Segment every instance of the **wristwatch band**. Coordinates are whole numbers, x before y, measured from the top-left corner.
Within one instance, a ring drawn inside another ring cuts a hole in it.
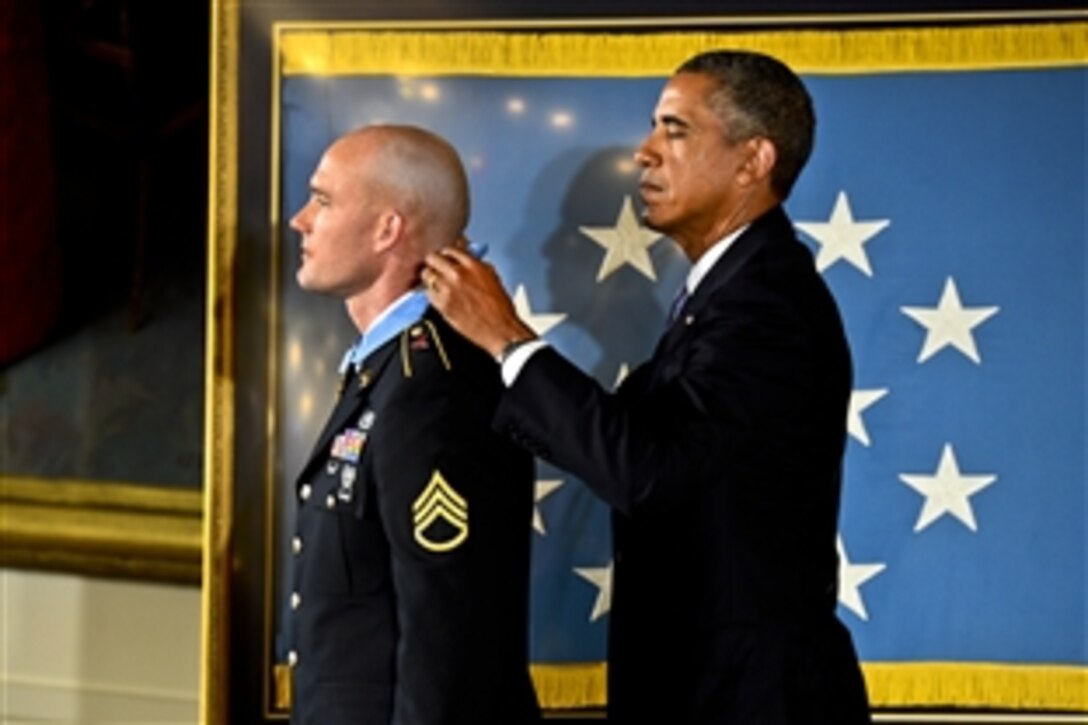
[[[513,340],[507,343],[502,349],[496,359],[500,365],[504,364],[517,349],[535,340],[537,338],[523,338],[525,339]]]

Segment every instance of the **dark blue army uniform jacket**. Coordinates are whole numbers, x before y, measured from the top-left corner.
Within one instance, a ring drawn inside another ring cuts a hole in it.
[[[292,723],[406,725],[514,725],[538,720],[539,712],[528,671],[528,595],[534,467],[532,458],[493,433],[489,425],[502,386],[495,361],[452,331],[432,309],[423,318],[370,354],[346,383],[337,404],[297,482],[298,510],[294,550]]]

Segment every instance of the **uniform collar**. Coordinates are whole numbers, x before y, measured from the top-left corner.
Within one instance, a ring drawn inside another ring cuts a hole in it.
[[[404,294],[383,310],[345,353],[338,369],[341,375],[351,366],[360,367],[368,356],[395,336],[406,327],[421,318],[429,303],[425,293],[421,290],[415,289]]]

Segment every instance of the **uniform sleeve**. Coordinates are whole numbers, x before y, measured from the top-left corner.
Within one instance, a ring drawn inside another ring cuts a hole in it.
[[[419,724],[472,722],[493,697],[485,681],[502,675],[487,672],[491,660],[510,670],[513,660],[497,652],[483,655],[498,640],[527,636],[524,603],[527,588],[531,469],[522,469],[528,475],[516,476],[495,449],[506,445],[489,430],[492,401],[474,399],[468,391],[439,386],[418,389],[385,413],[383,438],[375,443],[377,494],[383,524],[389,540],[398,632],[394,722]]]

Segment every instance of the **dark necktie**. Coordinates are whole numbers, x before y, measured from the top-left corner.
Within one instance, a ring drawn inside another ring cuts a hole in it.
[[[674,299],[670,307],[666,326],[670,327],[680,315],[689,297],[687,285],[683,284]]]
[[[342,395],[352,379],[356,376],[357,369],[355,364],[349,362],[341,374],[339,378],[337,390],[337,395],[338,399]]]

